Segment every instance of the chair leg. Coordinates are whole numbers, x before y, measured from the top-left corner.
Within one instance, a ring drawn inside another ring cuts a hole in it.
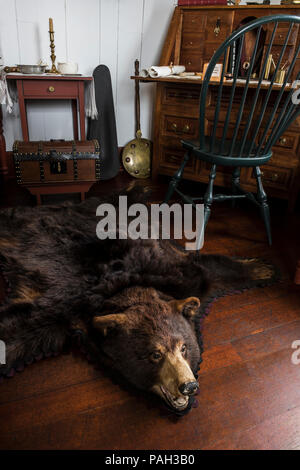
[[[240,167],[235,167],[232,174],[232,194],[234,195],[238,194],[238,190],[240,183]],[[236,205],[236,201],[234,198],[231,203],[233,209]]]
[[[191,155],[191,152],[187,152],[184,157],[183,161],[181,165],[173,177],[170,182],[164,199],[164,203],[168,203],[173,194],[174,191],[181,180],[183,175],[184,169]]]
[[[261,171],[259,167],[255,167],[254,169],[254,173],[256,178],[257,184],[257,199],[260,204],[260,208],[262,217],[264,221],[268,239],[269,245],[272,245],[271,225],[270,220],[270,215],[269,206],[267,202],[267,197],[263,187],[261,176]]]
[[[211,171],[210,173],[208,186],[206,192],[204,196],[204,225],[206,228],[211,212],[211,207],[213,200],[213,189],[214,181],[216,177],[216,165],[212,165]]]

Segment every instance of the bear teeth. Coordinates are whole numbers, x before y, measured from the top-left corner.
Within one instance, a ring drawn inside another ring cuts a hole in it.
[[[182,399],[180,396],[179,398],[174,401],[179,405],[185,405],[187,401],[187,399],[182,397]]]
[[[169,391],[162,386],[161,385],[161,389],[165,397],[167,402],[173,407],[177,409],[182,409],[186,408],[187,405],[189,400],[188,401],[188,397],[176,397],[172,395]]]

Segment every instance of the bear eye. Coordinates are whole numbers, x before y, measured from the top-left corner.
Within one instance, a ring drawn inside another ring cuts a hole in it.
[[[181,353],[184,354],[186,353],[186,348],[187,350],[186,344],[183,344],[181,348]]]
[[[159,351],[155,351],[150,354],[150,358],[155,361],[159,361],[162,357],[162,355]]]

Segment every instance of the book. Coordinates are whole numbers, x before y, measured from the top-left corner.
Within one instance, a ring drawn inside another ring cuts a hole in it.
[[[227,0],[178,0],[178,6],[184,6],[209,5],[227,5]]]

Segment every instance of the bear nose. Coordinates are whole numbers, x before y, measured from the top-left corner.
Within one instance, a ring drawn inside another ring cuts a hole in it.
[[[184,395],[192,395],[198,390],[199,386],[197,382],[188,382],[179,386],[179,391]]]

